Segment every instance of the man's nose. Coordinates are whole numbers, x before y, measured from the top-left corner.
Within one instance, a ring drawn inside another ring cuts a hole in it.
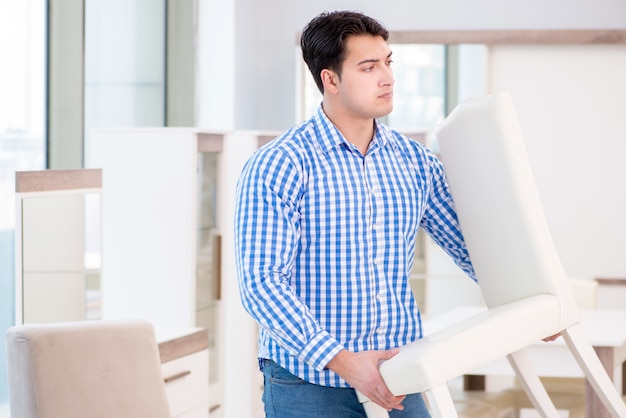
[[[381,85],[392,85],[395,83],[395,79],[393,73],[393,71],[391,67],[385,67],[384,72],[384,74],[380,81]]]

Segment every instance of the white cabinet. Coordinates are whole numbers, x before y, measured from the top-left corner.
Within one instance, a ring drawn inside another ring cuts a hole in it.
[[[162,364],[163,375],[166,390],[170,405],[170,411],[173,418],[207,418],[209,414],[209,365],[208,330],[196,328],[191,330],[178,332],[171,330],[156,330]]]
[[[100,198],[101,170],[47,170],[16,173],[16,285],[16,323],[39,323],[84,320],[87,314],[86,293],[86,259],[88,230],[86,213],[89,201]]]
[[[207,418],[209,409],[208,398],[209,355],[208,349],[206,349],[162,364],[166,390],[170,404],[170,410],[173,417],[200,417]]]
[[[102,269],[101,273],[102,315],[104,319],[132,317],[147,319],[157,328],[171,328],[202,327],[209,331],[211,397],[218,404],[221,398],[218,345],[220,301],[220,239],[217,229],[217,177],[218,154],[222,151],[223,134],[193,128],[99,128],[91,131],[87,166],[102,168]]]
[[[204,211],[215,207],[215,202],[203,198],[204,186],[202,177],[209,168],[201,162],[221,149],[222,136],[190,128],[121,128],[117,129],[96,129],[91,132],[88,166],[102,169],[102,314],[104,319],[130,317],[146,318],[157,327],[196,327],[197,297],[197,270],[201,270],[203,275],[198,278],[213,280],[206,287],[217,286],[217,277],[211,275],[212,267],[198,264],[198,260],[219,265],[211,257],[214,251],[205,247],[216,243],[206,230],[215,227],[215,213],[207,215]],[[213,224],[206,225],[206,218],[213,216]]]
[[[90,145],[87,155],[87,167],[102,168],[102,318],[137,317],[151,321],[157,330],[164,328],[202,327],[209,330],[209,406],[212,417],[250,417],[261,401],[258,394],[259,374],[256,359],[256,325],[240,304],[237,286],[233,235],[235,192],[235,185],[244,163],[258,146],[275,135],[252,131],[216,133],[196,128],[97,128],[90,132]]]

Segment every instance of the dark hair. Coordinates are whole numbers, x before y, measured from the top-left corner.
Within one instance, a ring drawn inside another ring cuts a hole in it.
[[[374,19],[357,12],[349,11],[335,11],[333,12],[325,12],[312,19],[305,27],[302,33],[301,40],[302,55],[319,89],[323,94],[323,86],[320,73],[324,69],[329,69],[335,72],[341,77],[341,69],[345,56],[345,40],[348,36],[357,35],[364,35],[381,36],[386,42],[390,33],[381,23]]]

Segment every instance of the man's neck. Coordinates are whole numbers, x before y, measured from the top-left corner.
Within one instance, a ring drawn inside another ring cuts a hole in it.
[[[363,155],[365,155],[373,137],[375,126],[373,118],[361,118],[354,115],[339,111],[331,106],[325,105],[323,108],[326,115],[342,134],[346,140],[356,146]]]

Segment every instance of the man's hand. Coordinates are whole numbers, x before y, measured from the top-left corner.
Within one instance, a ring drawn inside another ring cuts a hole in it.
[[[379,371],[379,365],[383,360],[387,360],[398,353],[398,349],[391,350],[367,351],[354,353],[347,350],[342,350],[328,363],[327,367],[332,370],[340,376],[354,388],[366,396],[373,402],[383,407],[388,411],[395,409],[401,410],[404,408],[402,404],[405,396],[395,396],[389,391],[382,378]]]

